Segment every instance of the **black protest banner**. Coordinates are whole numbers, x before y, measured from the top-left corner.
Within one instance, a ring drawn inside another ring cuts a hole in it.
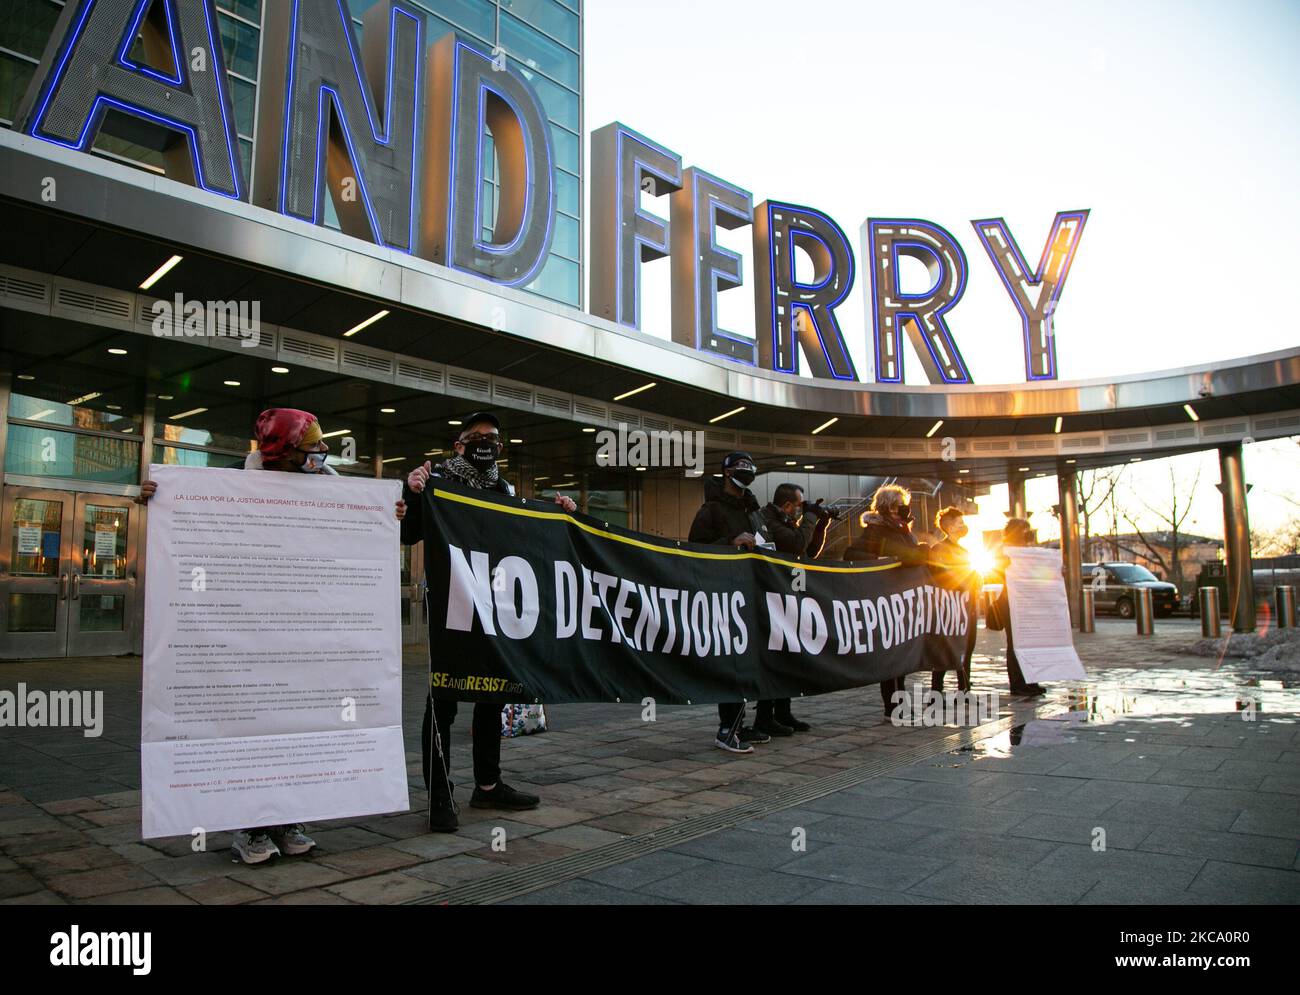
[[[660,539],[560,511],[555,505],[504,496],[434,480],[422,496],[429,605],[432,687],[435,695],[470,701],[613,702],[703,703],[793,697],[866,685],[917,670],[957,667],[973,620],[965,593],[941,588],[930,570],[885,560],[856,564],[802,560],[760,550],[752,553]]]

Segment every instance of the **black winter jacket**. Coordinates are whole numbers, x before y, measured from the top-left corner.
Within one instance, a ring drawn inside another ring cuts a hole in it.
[[[907,527],[876,513],[870,513],[866,516],[865,529],[846,551],[845,559],[852,561],[886,557],[898,559],[904,566],[925,565],[929,558],[929,546],[919,542]]]
[[[740,498],[732,496],[716,478],[709,478],[705,484],[705,502],[698,511],[691,526],[688,538],[690,542],[708,544],[731,545],[734,538],[742,533],[753,533],[762,528],[763,520],[757,500],[747,488]]]

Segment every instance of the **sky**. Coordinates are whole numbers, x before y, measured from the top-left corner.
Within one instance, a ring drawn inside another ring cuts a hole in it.
[[[970,224],[974,218],[1004,217],[1030,263],[1036,263],[1057,211],[1091,210],[1055,319],[1060,378],[1070,380],[1170,369],[1296,347],[1298,322],[1284,310],[1253,318],[1243,302],[1245,274],[1256,287],[1292,286],[1300,256],[1300,198],[1295,180],[1300,171],[1300,1],[1086,0],[897,3],[874,0],[748,0],[743,4],[714,0],[589,0],[585,5],[585,112],[587,133],[617,119],[755,196],[805,203],[834,217],[861,258],[861,224],[869,217],[915,217],[937,223],[956,235],[969,263],[968,287],[948,321],[977,383],[998,384],[1025,380],[1019,317]],[[753,334],[752,263],[749,229],[721,233],[720,242],[745,256],[745,286],[719,295],[722,327]],[[668,338],[668,263],[664,260],[643,266],[643,327]],[[1205,461],[1196,515],[1207,534],[1222,534],[1213,453],[1175,461],[1188,481]],[[1256,459],[1247,451],[1247,470],[1258,489],[1300,494],[1300,467],[1295,459]],[[837,313],[860,376],[867,374],[864,284],[861,280]],[[1167,483],[1167,472],[1156,462],[1131,470],[1137,486]],[[1260,502],[1257,525],[1286,514],[1281,500]],[[905,361],[907,382],[926,382],[909,344]],[[920,268],[904,277],[915,292],[928,285]],[[646,207],[666,217],[667,201],[646,199]]]

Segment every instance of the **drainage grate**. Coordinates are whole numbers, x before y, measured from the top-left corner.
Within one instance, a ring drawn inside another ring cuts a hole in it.
[[[1007,715],[995,722],[961,730],[949,736],[795,786],[711,814],[536,865],[503,872],[404,902],[415,905],[447,905],[494,904],[553,886],[564,881],[728,828],[742,821],[790,808],[999,734],[1034,716],[1031,708],[1027,717],[1024,713]]]

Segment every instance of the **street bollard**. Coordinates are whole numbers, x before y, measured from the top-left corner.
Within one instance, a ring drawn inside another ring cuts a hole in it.
[[[1079,632],[1084,633],[1095,633],[1095,591],[1090,587],[1086,586],[1081,589],[1081,596],[1079,618]]]
[[[1297,628],[1297,613],[1294,587],[1289,585],[1280,585],[1275,588],[1275,604],[1278,627],[1292,629]]]
[[[1152,635],[1154,630],[1154,612],[1151,588],[1136,588],[1136,609],[1135,614],[1137,635]]]
[[[1202,636],[1206,638],[1219,638],[1221,634],[1221,622],[1218,596],[1220,591],[1215,587],[1202,587],[1198,589],[1199,609],[1201,620]]]

